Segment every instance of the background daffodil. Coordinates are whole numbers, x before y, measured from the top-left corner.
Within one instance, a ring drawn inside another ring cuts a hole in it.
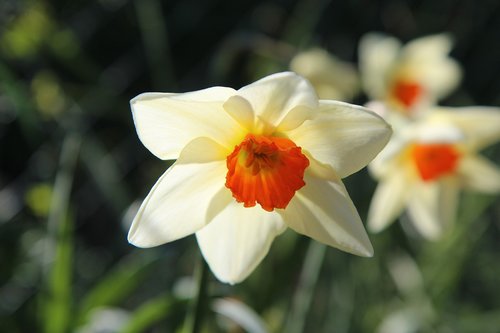
[[[129,242],[140,247],[151,247],[175,240],[194,233],[204,257],[214,273],[221,281],[236,283],[247,277],[267,253],[274,238],[288,227],[326,244],[357,255],[372,256],[373,250],[358,214],[341,180],[362,168],[374,158],[387,142],[391,133],[390,127],[377,115],[361,107],[329,100],[319,100],[308,81],[293,73],[287,72],[269,76],[238,90],[218,87],[183,94],[149,93],[139,95],[130,102],[138,135],[145,146],[160,159],[178,159],[160,178],[142,204],[129,230]]]
[[[353,65],[339,59],[325,50],[320,48],[314,48],[297,53],[290,62],[290,69],[310,81],[319,97],[322,99],[351,100],[357,95],[360,89],[360,85],[357,71]]]
[[[382,101],[389,109],[401,112],[407,116],[413,116],[433,105],[440,99],[444,97],[457,87],[461,78],[461,69],[459,64],[448,55],[452,46],[451,38],[446,34],[432,35],[415,39],[403,46],[397,39],[378,33],[369,33],[361,39],[359,47],[359,63],[363,87],[370,99]]]
[[[368,226],[371,231],[378,232],[385,228],[399,216],[406,207],[408,214],[416,229],[427,239],[436,239],[441,235],[446,226],[454,221],[457,207],[459,190],[464,189],[487,193],[496,193],[500,191],[500,169],[476,152],[500,139],[500,109],[484,107],[467,107],[465,108],[436,108],[418,121],[408,123],[403,127],[397,127],[393,137],[387,146],[370,165],[370,170],[379,183],[372,200],[368,216]]]

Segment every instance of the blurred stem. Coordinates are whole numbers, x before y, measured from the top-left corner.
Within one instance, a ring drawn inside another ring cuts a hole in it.
[[[169,43],[160,1],[156,0],[138,0],[134,2],[137,14],[139,26],[147,55],[153,82],[155,89],[164,90],[173,88],[173,74],[172,65],[170,54],[168,47]]]
[[[45,250],[46,262],[48,268],[43,275],[43,284],[46,289],[45,297],[42,301],[40,314],[44,333],[63,333],[68,331],[71,312],[71,293],[73,240],[72,236],[73,230],[73,224],[72,217],[68,214],[71,190],[81,139],[79,135],[69,134],[63,143],[59,164],[59,169],[55,180],[47,226],[47,237]],[[55,252],[51,249],[55,246]]]
[[[298,333],[303,331],[308,311],[310,307],[315,287],[317,283],[324,258],[326,250],[326,246],[311,239],[305,257],[301,273],[298,287],[292,300],[292,306],[288,316],[284,331],[288,333]]]
[[[194,298],[189,311],[186,317],[183,333],[196,333],[200,332],[202,325],[203,319],[207,305],[208,300],[207,296],[208,296],[207,290],[208,276],[209,275],[208,268],[200,253],[198,263],[194,274],[196,279],[198,288],[197,287],[196,297]]]
[[[487,225],[480,217],[490,205],[495,202],[495,197],[486,195],[472,194],[468,194],[463,197],[460,213],[456,224],[451,232],[439,242],[428,244],[421,256],[422,267],[431,298],[437,306],[437,308],[442,308],[444,303],[450,301],[450,297],[462,278],[463,267],[473,252],[472,250],[476,244],[480,241],[482,234],[486,231]]]
[[[327,7],[331,0],[302,0],[297,3],[291,16],[286,25],[282,40],[288,42],[297,47],[302,47],[307,46],[310,42],[314,29],[325,9]],[[303,14],[307,12],[307,16]]]

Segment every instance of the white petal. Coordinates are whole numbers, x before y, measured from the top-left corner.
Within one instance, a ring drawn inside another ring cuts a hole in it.
[[[303,122],[308,116],[310,112],[298,112],[297,115],[302,119],[298,119],[286,117],[289,112],[295,108],[303,108],[311,110],[317,108],[317,97],[314,90],[308,81],[301,77],[291,72],[285,72],[268,76],[238,90],[237,94],[247,100],[251,105],[257,121],[255,128],[265,134],[269,134],[275,130],[280,125],[290,129],[290,125],[281,122],[285,119],[291,121],[295,124]]]
[[[452,45],[452,41],[449,35],[445,34],[437,34],[416,39],[408,43],[402,50],[400,62],[402,66],[412,73],[415,79],[425,87],[429,99],[433,100],[441,98],[445,96],[455,88],[457,87],[461,79],[461,68],[457,61],[449,57],[448,53],[450,52]]]
[[[199,91],[181,94],[148,93],[140,95],[130,101],[137,133],[142,142],[153,154],[162,159],[176,159],[185,145],[196,137],[208,137],[227,148],[234,148],[243,135],[243,129],[223,108],[223,103],[236,92],[232,88],[215,87]]]
[[[214,197],[222,190],[229,192],[224,186],[227,169],[225,160],[219,158],[224,155],[224,150],[214,142],[206,138],[198,138],[190,143],[182,153],[177,162],[166,171],[154,186],[142,204],[133,222],[128,235],[129,242],[139,247],[152,247],[184,237],[197,231],[209,222],[207,215]]]
[[[409,191],[411,191],[411,187],[410,178],[405,170],[393,170],[393,173],[389,175],[379,183],[372,198],[368,214],[368,229],[373,232],[378,232],[384,229],[396,219],[403,211],[406,204]]]
[[[398,130],[396,130],[388,143],[369,165],[369,172],[377,179],[382,179],[388,176],[397,169],[405,167],[406,163],[403,157],[412,139],[411,135],[407,137],[406,133],[413,132],[411,128],[405,127]]]
[[[440,217],[440,202],[439,198],[440,186],[439,182],[415,182],[413,190],[409,193],[408,206],[408,212],[415,227],[424,237],[430,240],[436,240],[441,236],[443,229],[443,222]]]
[[[459,63],[451,58],[442,58],[418,67],[418,75],[422,84],[433,97],[437,99],[440,99],[446,96],[458,86],[462,78],[462,71]]]
[[[446,143],[455,144],[463,142],[465,139],[464,133],[458,127],[448,123],[435,123],[435,124],[423,122],[412,129],[411,138],[416,141],[420,143]]]
[[[341,181],[326,181],[306,174],[305,181],[307,185],[298,191],[285,209],[279,211],[288,226],[298,232],[326,244],[350,253],[363,256],[373,256],[373,249],[356,209],[345,188]]]
[[[276,212],[266,212],[259,206],[247,208],[233,200],[228,190],[225,195],[232,201],[214,217],[211,223],[196,233],[199,246],[205,259],[216,277],[221,281],[233,284],[241,281],[247,277],[263,259],[268,252],[274,238],[283,231],[286,227],[281,218]]]
[[[329,99],[350,100],[359,90],[359,80],[356,70],[353,65],[342,61],[330,54],[325,50],[319,48],[315,48],[297,54],[290,63],[291,70],[303,76],[310,81],[321,99]]]
[[[467,146],[474,150],[479,150],[500,140],[500,108],[496,107],[484,107],[475,106],[471,107],[451,108],[442,107],[434,109],[430,116],[430,121],[442,122],[456,126],[464,133]]]
[[[452,41],[451,37],[447,34],[436,34],[415,39],[405,45],[402,51],[402,56],[406,58],[413,58],[421,61],[434,59],[446,57],[450,51],[452,47]]]
[[[488,160],[478,155],[472,155],[470,156],[465,156],[461,159],[458,172],[460,173],[463,185],[466,189],[486,193],[492,193],[492,194],[500,192],[500,168],[496,165]]]
[[[223,105],[224,109],[238,122],[246,129],[250,132],[253,131],[254,121],[255,116],[251,106],[249,102],[244,98],[238,95],[234,95],[229,98]]]
[[[286,133],[290,139],[309,153],[320,162],[330,165],[341,178],[345,177],[359,170],[365,166],[379,153],[389,140],[392,132],[389,125],[379,116],[365,108],[341,102],[331,101],[320,101],[320,107],[313,119],[306,122],[294,130]]]
[[[361,39],[359,49],[359,55],[361,75],[365,91],[371,99],[383,99],[387,91],[387,83],[392,72],[393,67],[396,63],[401,48],[401,44],[397,39],[380,34],[375,33],[371,33],[366,35]]]

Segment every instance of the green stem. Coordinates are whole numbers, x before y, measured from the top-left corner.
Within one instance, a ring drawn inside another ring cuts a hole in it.
[[[63,143],[59,164],[59,169],[55,181],[47,227],[47,236],[45,252],[47,266],[43,274],[43,285],[44,291],[41,305],[41,319],[44,333],[62,333],[68,331],[71,313],[71,290],[73,254],[73,220],[69,213],[70,199],[74,173],[76,167],[81,139],[78,134],[68,134]],[[54,243],[56,251],[51,251]]]
[[[315,241],[311,240],[305,257],[297,290],[294,295],[290,312],[286,323],[284,332],[291,333],[298,333],[303,331],[307,315],[312,299],[315,287],[317,283],[324,258],[326,249],[325,245]]]
[[[209,276],[208,268],[203,259],[201,255],[200,256],[199,261],[194,274],[197,281],[197,287],[198,285],[196,296],[193,300],[191,307],[186,317],[183,333],[196,333],[200,332],[202,325],[203,319],[207,305],[208,297],[207,299],[208,292],[207,294],[208,274]]]

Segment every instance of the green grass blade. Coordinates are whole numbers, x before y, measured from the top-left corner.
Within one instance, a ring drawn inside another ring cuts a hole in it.
[[[102,277],[98,283],[87,293],[84,299],[80,303],[76,318],[77,327],[87,321],[90,313],[94,309],[101,306],[110,306],[118,304],[131,294],[149,274],[151,270],[154,260],[148,259],[135,255],[131,255],[123,260],[110,271],[106,276]]]

